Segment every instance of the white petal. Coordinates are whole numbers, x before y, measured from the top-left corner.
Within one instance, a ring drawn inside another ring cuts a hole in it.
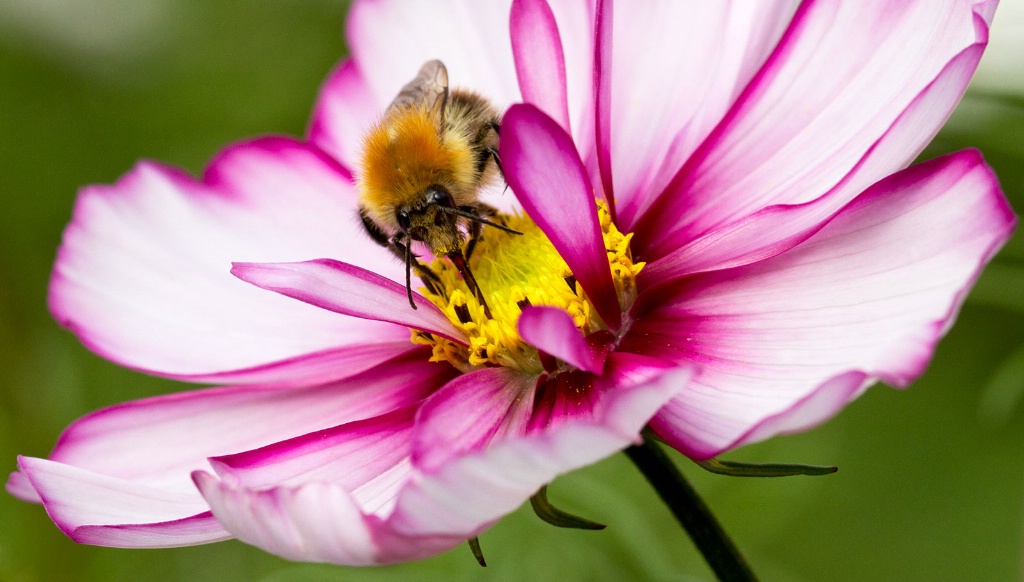
[[[348,169],[355,170],[359,167],[362,142],[371,124],[375,122],[383,110],[371,95],[358,64],[353,59],[347,59],[340,63],[324,82],[319,92],[308,132],[309,140],[341,162]]]
[[[51,282],[49,302],[56,319],[76,332],[91,349],[123,365],[156,373],[200,381],[247,382],[281,378],[278,362],[288,368],[292,381],[304,376],[324,381],[364,369],[400,352],[408,331],[388,324],[341,316],[251,286],[229,274],[232,261],[282,261],[324,258],[345,259],[405,281],[401,264],[363,233],[356,211],[355,193],[345,171],[314,149],[285,139],[267,139],[232,147],[215,160],[200,183],[172,169],[144,162],[114,186],[92,186],[80,193],[72,223],[67,228]],[[362,351],[343,366],[323,367],[315,361],[318,356],[345,362],[347,350]],[[388,349],[374,355],[366,350],[368,344],[385,344]]]
[[[464,87],[482,94],[502,108],[520,100],[511,48],[509,29],[510,0],[483,2],[472,0],[457,0],[441,4],[432,0],[379,0],[355,2],[348,15],[347,34],[352,54],[358,63],[372,95],[381,111],[393,100],[402,86],[413,78],[425,61],[439,58],[447,67],[452,88]]]

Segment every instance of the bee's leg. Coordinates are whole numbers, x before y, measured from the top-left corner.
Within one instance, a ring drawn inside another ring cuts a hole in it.
[[[432,270],[425,265],[419,262],[413,254],[412,259],[412,267],[420,278],[425,287],[433,294],[438,296],[447,298],[447,295],[443,292],[444,288],[442,281]]]
[[[457,210],[459,215],[469,219],[469,225],[468,240],[465,251],[465,257],[468,262],[477,240],[481,233],[484,225],[488,225],[511,234],[521,235],[523,233],[507,227],[505,221],[497,209],[487,204],[478,202],[472,205],[459,206]]]
[[[505,176],[498,153],[498,140],[494,139],[492,145],[490,145],[484,150],[494,162],[503,181],[505,181]],[[500,134],[500,125],[499,121],[495,119],[486,124],[486,129],[494,132],[496,139]],[[506,190],[508,188],[506,180]]]
[[[368,234],[377,244],[390,250],[395,251],[391,247],[391,239],[369,216],[365,208],[360,206],[359,211],[359,215],[365,230]],[[398,257],[403,259],[403,256]]]
[[[390,237],[375,223],[368,216],[365,209],[360,207],[359,214],[365,230],[374,241],[391,252],[406,264],[406,283],[409,300],[412,307],[417,309],[412,300],[411,282],[410,271],[414,269],[429,291],[437,295],[444,296],[441,292],[443,286],[439,277],[428,268],[420,263],[407,244],[403,243],[404,233],[399,233]]]
[[[490,319],[493,317],[482,291],[477,282],[468,264],[468,261],[463,253],[456,252],[446,255],[462,276],[463,280],[470,291],[478,300],[484,311],[485,316]]]
[[[467,262],[471,257],[482,231],[483,223],[472,219],[469,223],[468,241],[465,250],[464,255]],[[489,219],[497,215],[498,211],[494,208],[488,205],[480,203],[474,205],[460,207],[460,210],[474,215],[481,218]]]
[[[488,163],[493,160],[497,169],[504,181],[504,174],[498,153],[499,133],[500,124],[498,119],[493,119],[486,122],[481,125],[473,142],[479,146],[476,158],[476,171],[479,176],[483,176],[488,168]]]
[[[406,236],[402,233],[398,233],[389,240],[388,249],[406,263],[406,275],[407,291],[410,297],[411,304],[411,281],[410,272],[415,271],[429,291],[437,296],[447,296],[441,292],[445,288],[440,278],[425,265],[419,262],[417,256],[412,252],[408,243],[401,241]]]
[[[508,190],[508,185],[500,159],[498,153],[497,149],[493,148],[486,150],[493,160],[502,179],[506,183],[505,190]]]
[[[496,208],[488,204],[480,202],[476,202],[473,206],[461,207],[461,209],[473,212],[478,217],[490,220],[499,215],[500,213]],[[504,223],[504,220],[501,220],[500,223]]]
[[[470,221],[468,236],[468,240],[465,248],[464,255],[466,261],[469,261],[475,248],[478,239],[482,230],[482,223],[475,221]]]

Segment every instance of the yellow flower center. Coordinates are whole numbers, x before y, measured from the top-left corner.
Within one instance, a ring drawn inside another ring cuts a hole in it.
[[[601,319],[567,265],[539,227],[525,215],[498,215],[494,220],[524,234],[517,235],[486,227],[476,243],[470,258],[470,267],[489,306],[492,317],[487,317],[483,306],[469,290],[454,266],[447,259],[437,259],[427,266],[440,278],[443,288],[436,294],[425,288],[419,291],[444,312],[451,322],[465,333],[471,344],[467,346],[414,329],[411,338],[414,343],[433,346],[431,361],[446,361],[464,371],[487,366],[505,366],[531,373],[540,373],[544,369],[537,350],[522,340],[517,333],[517,321],[523,309],[529,305],[558,307],[568,313],[584,336],[609,328]],[[621,234],[612,222],[604,204],[598,200],[598,211],[607,255],[620,304],[625,312],[636,297],[635,279],[645,263],[633,263],[629,246],[632,234]]]

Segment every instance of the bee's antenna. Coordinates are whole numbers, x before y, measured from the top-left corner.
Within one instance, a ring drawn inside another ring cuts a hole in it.
[[[407,296],[411,307],[415,310],[417,307],[413,299],[411,284],[411,265],[412,261],[411,246],[411,240],[407,240],[405,244],[405,255],[406,277]]]
[[[452,207],[443,205],[438,207],[445,212],[466,218],[473,221],[488,225],[511,234],[522,235],[522,232],[512,229],[506,226],[486,219],[478,215],[474,214]]]

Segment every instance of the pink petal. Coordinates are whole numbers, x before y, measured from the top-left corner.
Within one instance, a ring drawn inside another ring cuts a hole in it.
[[[558,122],[567,132],[571,131],[568,108],[565,60],[557,24],[551,8],[545,0],[514,0],[511,8],[510,25],[513,53],[519,85],[525,102],[533,104]]]
[[[595,121],[595,162],[598,167],[597,172],[591,171],[591,176],[597,176],[594,182],[601,185],[601,194],[609,205],[613,217],[617,220],[616,200],[613,190],[611,151],[611,109],[613,45],[613,16],[614,4],[612,0],[596,0],[594,34],[594,55],[593,59],[594,77],[593,81]]]
[[[175,394],[123,404],[91,414],[68,427],[49,460],[24,458],[8,485],[21,493],[30,488],[62,530],[79,542],[122,547],[167,547],[227,539],[228,535],[208,513],[209,509],[190,479],[190,472],[211,467],[206,457],[250,450],[286,439],[366,418],[393,415],[431,394],[454,373],[450,366],[428,363],[423,348],[411,355],[340,383],[290,390],[252,387],[222,388]]]
[[[763,374],[755,378],[747,377],[739,379],[743,385],[736,381],[722,380],[723,374],[711,373],[711,381],[693,383],[694,393],[680,396],[667,404],[650,423],[651,428],[669,444],[691,457],[700,460],[716,456],[727,450],[782,434],[789,434],[808,430],[828,420],[865,391],[876,379],[863,372],[854,370],[838,374],[822,381],[818,385],[801,387],[805,390],[797,394],[794,386],[786,391],[777,380],[769,379]],[[696,421],[695,417],[704,414],[710,407],[710,399],[718,399],[718,406],[735,406],[748,409],[757,407],[763,410],[787,405],[758,420],[744,417],[752,415],[753,411],[737,412],[726,416],[718,412]],[[774,393],[749,394],[742,396],[722,396],[717,390],[739,392],[753,381],[759,387],[770,387]]]
[[[432,536],[410,539],[392,530],[385,518],[393,510],[396,494],[410,479],[409,439],[416,407],[408,407],[388,414],[323,430],[248,452],[214,459],[213,464],[222,479],[218,481],[207,473],[197,472],[193,477],[220,521],[240,539],[291,559],[359,565],[384,563],[421,558],[450,548],[466,539],[458,536]]]
[[[503,368],[487,368],[457,377],[423,405],[419,411],[412,456],[416,467],[431,474],[461,456],[475,454],[505,442],[515,441],[543,433],[557,432],[562,425],[594,423],[606,427],[619,426],[622,438],[634,439],[640,428],[631,429],[634,414],[643,414],[649,404],[637,404],[638,408],[628,412],[630,421],[619,418],[628,408],[613,403],[635,390],[648,391],[655,389],[675,393],[689,376],[686,369],[670,373],[664,362],[629,354],[611,354],[606,374],[601,377],[577,371],[539,378]],[[659,379],[666,374],[675,378],[674,383]],[[646,398],[658,398],[648,392]]]
[[[504,118],[500,154],[508,183],[530,216],[545,233],[566,262],[607,325],[614,329],[619,326],[620,312],[601,233],[594,193],[571,139],[557,123],[535,107],[528,105],[515,105],[509,109]]]
[[[674,446],[694,457],[708,457],[743,443],[822,422],[859,394],[866,380],[877,379],[904,387],[924,370],[936,343],[952,323],[960,303],[983,265],[1008,238],[1015,221],[992,173],[976,152],[966,151],[910,168],[877,184],[855,200],[812,237],[788,251],[756,264],[680,279],[673,294],[663,290],[641,298],[637,322],[620,348],[684,362],[701,362],[702,375],[661,412],[652,424]]]
[[[341,382],[287,390],[246,386],[210,389],[168,395],[121,404],[91,414],[75,422],[64,432],[50,459],[101,474],[180,494],[195,493],[189,475],[193,470],[209,468],[207,458],[249,450],[282,440],[359,419],[373,416],[420,401],[446,382],[453,374],[449,366],[429,363],[421,347],[413,353]]]
[[[832,416],[847,404],[855,399],[869,387],[872,382],[863,372],[852,371],[833,377],[818,387],[810,394],[796,403],[789,409],[767,418],[756,425],[742,439],[743,443],[756,442],[776,435],[794,433],[809,430]]]
[[[642,213],[719,121],[772,51],[789,22],[798,2],[794,0],[757,0],[742,2],[709,2],[701,0],[667,0],[647,4],[641,10],[620,1],[611,20],[611,36],[602,43],[608,56],[602,60],[602,87],[607,91],[603,119],[607,122],[608,146],[619,224],[630,225]]]
[[[841,206],[842,199],[830,193],[816,200],[798,205],[782,205],[770,206],[744,218],[712,231],[683,245],[665,256],[646,265],[638,278],[638,286],[646,289],[658,284],[670,282],[692,274],[741,266],[767,259],[786,251],[807,239],[823,227]]]
[[[42,503],[42,500],[26,476],[18,471],[15,471],[10,474],[5,486],[6,490],[12,495],[24,501],[35,503]]]
[[[79,543],[95,543],[116,547],[169,547],[207,543],[227,539],[231,536],[212,518],[204,501],[195,491],[185,493],[169,491],[100,474],[49,460],[19,456],[19,468],[39,494],[49,515],[63,532]]]
[[[376,519],[364,515],[349,493],[339,486],[323,482],[315,482],[297,486],[284,486],[261,490],[233,486],[206,473],[198,472],[194,476],[197,485],[210,504],[219,521],[239,539],[290,560],[355,565],[377,565],[424,558],[450,549],[464,542],[465,536],[422,536],[411,538],[395,533]]]
[[[860,164],[862,173],[842,187],[848,200],[872,182],[910,163],[933,136],[961,96],[987,39],[988,23],[977,13],[991,10],[972,1],[890,0],[882,3],[809,2],[802,5],[775,52],[723,120],[700,147],[633,229],[637,231],[635,246],[648,261],[663,255],[680,243],[770,205],[811,201],[839,185]],[[912,126],[889,131],[916,99],[924,110],[913,114]],[[936,94],[920,98],[937,79],[951,77],[937,83]],[[870,152],[880,140],[887,142],[876,155]]]
[[[687,368],[666,369],[661,361],[626,354],[612,354],[605,374],[595,380],[588,400],[557,416],[545,401],[531,406],[528,401],[518,405],[506,418],[485,409],[477,412],[501,423],[495,431],[474,430],[449,436],[445,444],[444,425],[458,415],[452,412],[476,402],[487,404],[486,393],[501,395],[488,405],[496,410],[507,409],[514,400],[511,392],[502,392],[500,379],[493,377],[474,386],[467,382],[460,384],[464,390],[451,389],[452,384],[425,404],[417,420],[424,439],[416,443],[414,457],[429,461],[421,478],[411,479],[398,496],[395,510],[388,520],[394,530],[409,535],[468,535],[512,510],[559,474],[593,463],[639,440],[639,432],[653,414],[688,382],[691,371]],[[522,413],[549,414],[549,422],[523,430]],[[483,443],[476,438],[491,431],[495,436]]]
[[[950,60],[942,70],[914,99],[885,132],[870,148],[857,164],[828,194],[834,202],[851,199],[879,179],[908,165],[932,139],[955,108],[974,73],[985,47],[985,43],[981,42],[970,46]],[[913,144],[913,149],[908,149],[908,144]]]
[[[264,490],[255,490],[233,487],[200,470],[194,476],[196,485],[208,501],[219,521],[240,540],[290,560],[305,561],[325,561],[343,564],[360,565],[372,564],[376,551],[369,528],[365,526],[359,509],[343,489],[324,483],[315,483],[300,487],[276,487]]]
[[[230,275],[231,261],[296,261],[325,256],[347,259],[404,280],[402,265],[360,231],[354,190],[345,171],[317,151],[290,140],[273,138],[237,145],[218,156],[199,183],[175,170],[144,161],[114,186],[89,186],[79,195],[72,222],[66,230],[51,282],[49,304],[56,319],[74,331],[92,350],[123,365],[163,375],[199,381],[265,382],[268,374],[324,381],[367,368],[401,352],[408,332],[388,324],[343,317],[253,287]],[[327,369],[316,361],[318,357],[351,363],[352,367]],[[383,350],[366,350],[368,337],[385,345]]]
[[[457,377],[433,398],[425,403],[420,414],[424,420],[418,428],[412,453],[414,464],[430,472],[462,452],[484,449],[492,440],[519,436],[525,432],[533,406],[533,388],[538,378],[507,368],[484,368]]]
[[[231,537],[208,510],[200,514],[165,522],[139,524],[83,525],[76,528],[71,536],[77,543],[110,547],[127,548],[168,548],[203,544],[226,540]]]
[[[357,169],[360,163],[360,148],[369,126],[376,121],[384,108],[370,93],[362,72],[354,60],[346,59],[328,77],[321,88],[311,119],[308,137],[311,142],[341,162],[346,168]]]
[[[422,466],[408,463],[411,409],[326,430],[258,450],[216,460],[222,480],[198,471],[193,477],[220,522],[237,538],[291,559],[352,564],[373,564],[420,558],[444,551],[485,530],[503,514],[508,513],[556,475],[601,458],[637,440],[639,430],[656,410],[683,387],[690,374],[688,369],[666,369],[664,362],[626,354],[612,355],[607,375],[596,382],[593,404],[527,433],[506,432],[502,439],[492,439],[485,449],[466,450],[462,445],[479,438],[472,418],[483,416],[482,425],[502,422],[501,415],[492,414],[515,400],[513,393],[530,386],[509,369],[485,369],[457,378],[445,388],[446,396],[429,401],[416,417],[416,430],[425,430],[418,447],[450,434],[439,452],[417,455],[423,461],[447,460]],[[463,411],[480,403],[468,416]]]
[[[576,326],[569,314],[559,308],[532,306],[524,309],[517,323],[519,335],[527,342],[542,351],[584,371],[596,374],[601,374],[607,351],[589,343]]]
[[[465,334],[454,326],[438,308],[418,293],[413,294],[416,310],[409,305],[406,287],[373,272],[348,264],[328,259],[321,259],[297,263],[236,263],[232,269],[232,274],[261,288],[273,291],[332,312],[353,317],[391,323],[436,334],[469,345]]]
[[[548,5],[554,17],[565,63],[565,89],[572,135],[578,150],[585,161],[594,155],[595,125],[594,91],[593,87],[594,77],[593,69],[594,47],[595,0],[548,0]]]
[[[211,459],[214,469],[221,478],[248,487],[259,488],[277,485],[289,485],[320,481],[331,482],[353,493],[366,513],[377,512],[392,499],[386,497],[383,503],[372,503],[373,498],[379,498],[381,484],[387,490],[389,481],[402,482],[409,469],[410,439],[416,407],[410,406],[380,415],[316,431],[256,449]],[[378,479],[386,474],[392,479]]]
[[[240,370],[203,375],[200,379],[204,382],[224,384],[239,384],[257,382],[262,385],[273,385],[279,388],[298,387],[336,381],[342,376],[354,375],[364,372],[415,349],[406,336],[389,340],[383,337],[378,341],[359,344],[354,342],[349,345],[286,359],[263,365]]]
[[[924,128],[936,129],[955,103],[951,97],[964,86],[973,73],[980,47],[973,51],[966,51],[952,60],[935,81],[922,91],[851,172],[833,189],[818,199],[801,204],[771,206],[739,220],[715,229],[695,240],[688,241],[664,257],[649,264],[641,274],[642,284],[671,279],[705,270],[720,269],[747,264],[776,255],[801,242],[823,226],[826,218],[843,207],[857,189],[867,187],[867,179],[887,170],[885,166],[899,153],[892,148],[901,148],[910,135],[917,135]]]

